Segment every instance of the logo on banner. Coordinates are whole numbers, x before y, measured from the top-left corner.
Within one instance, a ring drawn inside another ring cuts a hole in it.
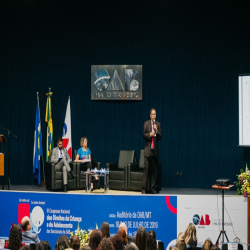
[[[44,213],[43,209],[39,206],[35,206],[32,211],[31,213],[30,210],[30,204],[24,203],[19,203],[18,208],[18,221],[21,222],[21,221],[24,216],[28,216],[30,218],[31,222],[31,230],[36,233],[39,234],[41,231],[41,227],[44,221]]]
[[[193,222],[195,225],[206,226],[210,225],[211,221],[210,222],[210,218],[208,214],[205,214],[205,216],[201,215],[201,217],[197,214],[196,213],[193,217]]]

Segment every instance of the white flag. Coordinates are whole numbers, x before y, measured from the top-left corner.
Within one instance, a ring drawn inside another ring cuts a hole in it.
[[[64,120],[63,135],[62,134],[63,142],[63,147],[66,148],[71,159],[72,159],[72,147],[71,130],[71,119],[70,102],[70,97],[69,95],[68,102],[66,111],[65,122]]]

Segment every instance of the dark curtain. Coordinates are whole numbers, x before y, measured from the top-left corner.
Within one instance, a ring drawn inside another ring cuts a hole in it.
[[[160,161],[162,165],[162,184],[165,187],[210,188],[219,177],[230,178],[233,183],[240,169],[245,167],[246,162],[242,160],[243,150],[238,148],[238,74],[249,73],[250,43],[250,26],[249,17],[244,7],[206,6],[194,8],[187,6],[169,4],[169,2],[148,5],[141,3],[130,5],[114,5],[94,2],[87,9],[85,1],[70,1],[65,4],[52,1],[9,1],[2,9],[0,72],[1,95],[0,102],[0,124],[12,131],[19,138],[10,137],[10,178],[12,184],[24,185],[37,184],[32,175],[33,165],[33,153],[36,101],[36,91],[40,93],[40,109],[41,113],[44,153],[46,144],[46,128],[45,117],[46,95],[50,86],[53,92],[52,101],[52,110],[55,144],[57,136],[61,136],[69,94],[71,101],[72,134],[73,150],[79,148],[80,136],[87,136],[93,159],[101,162],[103,168],[106,162],[114,162],[118,160],[119,150],[135,149],[138,161],[140,149],[145,148],[142,136],[143,123],[149,119],[149,111],[152,107],[156,108],[158,121],[162,124],[162,139],[160,143]],[[112,65],[127,64],[143,65],[143,101],[91,101],[90,97],[91,65]],[[5,176],[7,176],[8,159],[5,155]],[[182,171],[182,176],[176,176],[177,171]],[[6,136],[6,131],[0,130]],[[8,142],[5,146],[6,154]]]

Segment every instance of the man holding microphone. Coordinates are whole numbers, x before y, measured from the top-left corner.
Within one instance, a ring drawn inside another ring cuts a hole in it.
[[[147,181],[149,176],[149,172],[150,172],[151,178],[151,192],[152,194],[156,194],[157,182],[156,183],[157,175],[157,169],[159,154],[158,140],[161,140],[162,136],[161,135],[161,125],[158,121],[154,120],[156,119],[156,111],[153,107],[150,111],[150,118],[152,118],[144,123],[143,132],[143,139],[145,140],[144,159],[144,170],[143,177],[142,194],[146,194],[146,189]]]

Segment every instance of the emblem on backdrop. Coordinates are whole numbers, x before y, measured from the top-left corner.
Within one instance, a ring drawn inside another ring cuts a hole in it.
[[[142,100],[142,65],[91,65],[91,100]]]

